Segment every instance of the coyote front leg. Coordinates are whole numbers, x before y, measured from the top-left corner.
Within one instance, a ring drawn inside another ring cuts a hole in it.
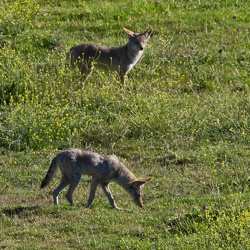
[[[126,75],[127,73],[128,71],[129,70],[124,67],[120,67],[119,72],[120,80],[122,83],[123,85],[125,82]]]
[[[94,177],[93,176],[90,186],[90,193],[88,201],[86,205],[86,207],[89,207],[94,199],[96,190],[99,183],[99,181]]]
[[[116,204],[109,188],[109,183],[101,183],[101,186],[103,190],[109,201],[109,202],[113,208],[118,209],[116,210],[121,210]]]

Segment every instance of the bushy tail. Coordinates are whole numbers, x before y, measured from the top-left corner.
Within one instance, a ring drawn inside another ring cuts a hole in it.
[[[41,188],[43,188],[47,186],[50,182],[54,176],[56,172],[57,168],[57,158],[54,158],[51,163],[50,167],[46,175],[41,184]]]

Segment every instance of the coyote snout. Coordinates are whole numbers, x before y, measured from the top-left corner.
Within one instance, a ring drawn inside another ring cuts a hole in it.
[[[123,28],[124,32],[128,35],[129,41],[126,45],[119,47],[108,47],[91,44],[84,44],[72,47],[67,55],[67,59],[69,64],[71,68],[78,67],[82,74],[90,75],[92,71],[93,65],[104,70],[114,70],[119,72],[120,79],[122,83],[124,83],[126,75],[138,61],[140,59],[148,41],[152,33],[152,29],[150,28],[146,31],[142,33],[136,33],[125,28]]]
[[[78,149],[70,149],[61,152],[53,159],[49,169],[41,185],[41,188],[47,186],[55,174],[55,172],[59,166],[62,176],[61,181],[58,187],[53,192],[54,204],[58,206],[58,195],[65,187],[69,185],[66,197],[70,204],[73,205],[73,193],[79,182],[82,175],[87,175],[92,176],[92,181],[91,181],[89,198],[86,206],[89,207],[94,199],[96,190],[99,183],[113,208],[118,209],[110,190],[109,185],[110,182],[115,182],[127,191],[130,195],[137,206],[143,207],[142,194],[144,184],[152,178],[143,178],[137,179],[133,173],[121,163],[115,155],[110,156],[102,155],[90,151],[86,151]]]

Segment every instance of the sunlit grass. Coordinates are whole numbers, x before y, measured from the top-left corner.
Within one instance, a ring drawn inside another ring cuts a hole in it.
[[[249,3],[245,1],[111,1],[24,1],[1,1],[0,6],[0,169],[1,200],[0,248],[21,249],[236,249],[249,249],[249,145],[250,139],[249,132],[249,72],[250,61],[249,44]],[[97,195],[90,210],[82,206],[88,197],[90,179],[85,175],[75,193],[76,207],[71,208],[62,194],[60,198],[60,207],[56,208],[52,205],[51,190],[59,183],[59,175],[54,179],[50,188],[40,191],[40,183],[52,159],[59,150],[70,147],[78,147],[108,154],[116,154],[138,177],[149,176],[154,178],[145,186],[144,209],[137,208],[127,194],[114,183],[111,187],[118,205],[125,210],[117,212],[111,209],[101,189],[97,189]],[[154,32],[141,61],[132,69],[124,86],[119,82],[117,73],[95,71],[84,84],[83,90],[82,78],[78,71],[71,71],[66,67],[65,54],[73,45],[89,42],[107,45],[124,45],[128,40],[121,27],[141,32],[152,26]]]

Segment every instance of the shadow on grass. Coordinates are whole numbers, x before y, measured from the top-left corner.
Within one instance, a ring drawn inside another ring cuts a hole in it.
[[[2,209],[1,213],[7,216],[11,217],[16,216],[20,217],[23,216],[21,217],[29,216],[35,212],[39,211],[41,210],[40,206],[34,206],[26,207],[18,206],[20,207],[12,208],[6,208]]]

